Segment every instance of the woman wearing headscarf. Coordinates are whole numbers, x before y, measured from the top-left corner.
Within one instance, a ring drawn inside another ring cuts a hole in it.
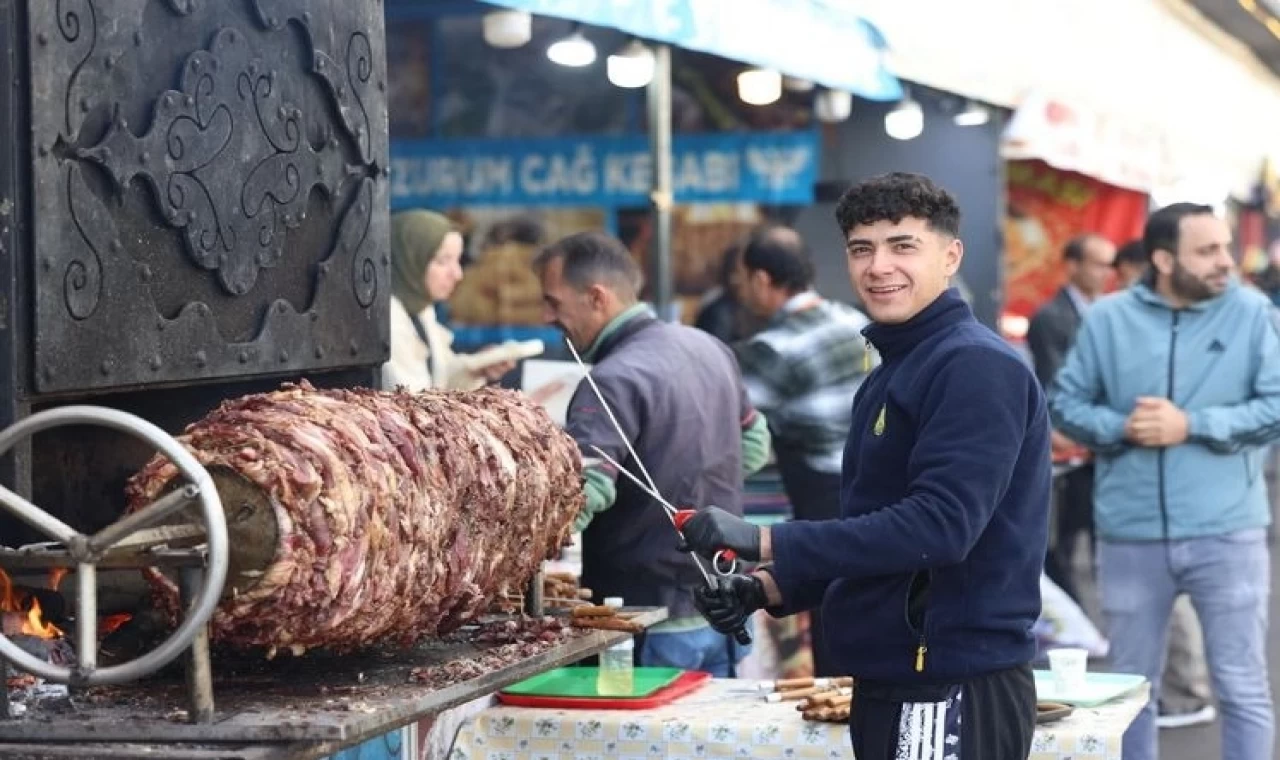
[[[460,261],[463,249],[462,236],[444,215],[424,210],[408,210],[393,214],[391,218],[392,288],[390,324],[391,358],[383,367],[383,386],[389,390],[401,386],[414,392],[432,388],[471,390],[497,379],[514,367],[514,362],[501,361],[473,371],[451,351],[453,334],[436,320],[434,305],[449,298],[463,276]]]

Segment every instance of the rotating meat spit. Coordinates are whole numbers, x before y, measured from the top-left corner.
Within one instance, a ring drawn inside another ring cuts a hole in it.
[[[165,666],[187,650],[192,655],[187,669],[192,721],[211,721],[213,709],[207,624],[221,597],[228,567],[228,539],[226,522],[220,498],[209,473],[186,449],[160,428],[136,416],[116,410],[92,406],[69,406],[38,412],[0,432],[0,457],[22,439],[52,428],[73,425],[102,426],[140,438],[170,459],[189,482],[143,508],[127,515],[88,537],[14,492],[0,485],[0,507],[55,541],[29,553],[8,551],[0,553],[0,566],[8,560],[35,559],[42,566],[75,569],[78,583],[75,640],[78,663],[73,667],[58,666],[29,654],[0,634],[0,666],[9,664],[52,682],[80,686],[118,684],[139,679]],[[116,568],[164,565],[178,568],[183,601],[183,622],[159,646],[134,660],[107,667],[97,667],[98,627],[96,573],[99,563]],[[199,502],[204,546],[191,549],[167,549],[162,556],[144,551],[121,552],[125,547],[137,548],[140,536],[148,532],[165,536],[184,532],[153,528],[194,502]],[[0,688],[4,700],[2,717],[8,717],[7,689]]]

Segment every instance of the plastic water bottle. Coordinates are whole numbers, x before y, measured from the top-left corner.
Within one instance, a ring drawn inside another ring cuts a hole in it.
[[[634,664],[633,660],[634,646],[634,639],[629,637],[607,649],[600,654],[597,684],[597,693],[602,696],[631,696],[634,691]],[[610,597],[603,600],[606,607],[619,608],[623,607],[623,599],[618,597]]]

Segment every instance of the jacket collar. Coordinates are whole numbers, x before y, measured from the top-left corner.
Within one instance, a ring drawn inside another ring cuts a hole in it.
[[[644,326],[657,321],[655,314],[649,304],[639,303],[625,310],[613,318],[603,329],[583,355],[583,360],[589,362],[598,361],[606,355],[620,342]]]
[[[907,354],[919,344],[941,331],[957,323],[974,319],[971,309],[954,287],[944,292],[927,307],[908,321],[898,324],[873,323],[863,330],[863,334],[886,359]]]

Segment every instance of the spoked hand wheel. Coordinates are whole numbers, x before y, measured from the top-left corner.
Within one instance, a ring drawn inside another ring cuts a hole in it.
[[[160,428],[136,416],[116,410],[92,406],[67,406],[36,413],[0,432],[0,457],[24,438],[52,428],[71,425],[94,425],[110,428],[144,440],[169,459],[188,481],[187,485],[169,493],[144,508],[124,516],[92,536],[82,535],[49,513],[0,485],[0,507],[61,544],[76,563],[77,579],[76,649],[78,664],[73,668],[55,665],[30,655],[0,634],[0,655],[20,669],[54,682],[81,685],[117,684],[135,680],[167,665],[189,647],[213,614],[221,596],[228,565],[227,527],[221,502],[209,473],[185,448]],[[207,543],[207,563],[201,585],[180,626],[156,648],[135,660],[104,668],[96,667],[98,648],[96,565],[113,546],[140,530],[155,525],[188,505],[198,499]]]

